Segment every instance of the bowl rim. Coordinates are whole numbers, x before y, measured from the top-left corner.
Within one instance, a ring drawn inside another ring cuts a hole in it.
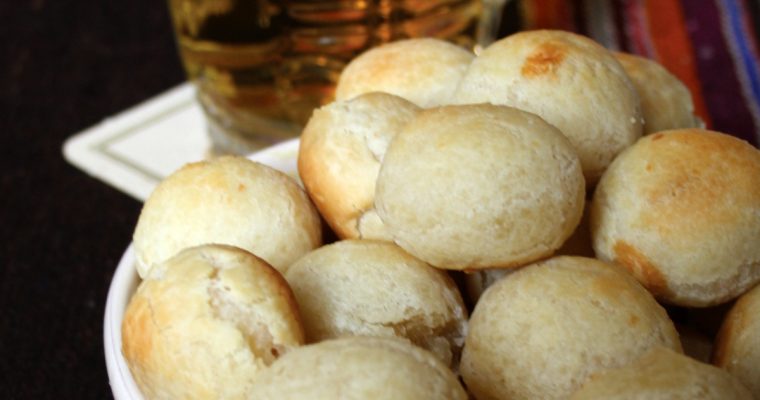
[[[106,365],[111,389],[115,399],[120,400],[139,400],[143,398],[132,376],[121,351],[122,340],[121,335],[121,324],[125,310],[133,293],[139,284],[139,278],[135,268],[135,260],[133,247],[130,242],[117,267],[108,292],[105,311],[104,332],[104,341]]]
[[[131,373],[122,353],[121,323],[127,306],[131,297],[141,282],[135,267],[135,256],[133,246],[130,241],[118,264],[110,283],[105,305],[103,339],[107,373],[112,393],[116,400],[143,400],[143,397]],[[300,184],[297,173],[297,157],[299,146],[299,139],[295,138],[261,150],[246,157],[279,170],[293,177]]]

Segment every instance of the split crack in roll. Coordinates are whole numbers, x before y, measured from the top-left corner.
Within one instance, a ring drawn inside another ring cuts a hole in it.
[[[307,341],[311,343],[347,335],[393,336],[406,339],[431,351],[445,364],[456,367],[467,327],[467,311],[456,285],[446,272],[432,267],[389,242],[369,240],[346,240],[327,245],[308,254],[292,265],[285,275],[302,310]]]
[[[198,399],[243,398],[251,388],[252,379],[281,355],[305,342],[297,304],[284,278],[264,261],[242,249],[221,245],[204,245],[186,249],[163,263],[156,265],[139,287],[126,309],[122,326],[122,351],[136,383],[146,398],[191,398]]]

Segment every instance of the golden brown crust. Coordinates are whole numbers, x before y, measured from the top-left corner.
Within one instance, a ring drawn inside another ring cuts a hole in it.
[[[705,230],[713,226],[734,225],[744,216],[732,207],[716,207],[716,203],[744,204],[760,197],[760,184],[751,181],[760,170],[760,153],[750,145],[734,137],[697,129],[684,129],[654,134],[648,144],[648,155],[644,168],[649,171],[648,181],[641,194],[651,206],[642,213],[642,222],[655,227],[664,234],[678,234],[683,232],[673,231],[673,222],[687,215],[699,215],[700,219],[690,221],[690,229]]]
[[[134,244],[138,273],[144,278],[152,266],[164,261],[185,248],[210,243],[226,244],[246,249],[282,270],[302,255],[321,244],[321,221],[317,211],[306,194],[293,179],[281,172],[242,157],[223,156],[212,160],[188,164],[172,174],[160,183],[143,206],[134,234]]]
[[[375,183],[382,158],[391,139],[418,111],[418,107],[399,97],[385,93],[366,93],[351,100],[334,102],[315,111],[302,133],[298,159],[298,170],[307,192],[326,221],[340,238],[385,238],[382,229],[369,229],[360,223],[363,216],[373,211]]]
[[[593,244],[598,257],[624,265],[661,300],[679,305],[701,307],[719,304],[732,299],[760,281],[760,248],[754,244],[760,242],[760,152],[749,144],[729,135],[698,129],[681,129],[660,132],[644,137],[618,157],[598,185],[591,206],[591,227]]]
[[[666,281],[658,267],[654,265],[634,247],[623,241],[617,241],[614,246],[615,262],[628,268],[638,280],[648,288],[655,296],[662,297],[668,295],[668,286]]]
[[[713,348],[712,363],[735,376],[750,389],[756,398],[760,395],[760,369],[757,368],[760,363],[760,284],[740,297],[727,314],[721,326]]]
[[[581,386],[586,379],[603,371],[632,363],[654,346],[664,346],[680,352],[681,348],[677,332],[665,311],[645,289],[622,268],[589,258],[560,256],[525,267],[499,280],[485,292],[476,305],[471,317],[460,369],[467,386],[477,398],[543,399],[566,398]]]
[[[455,104],[485,103],[508,105],[537,114],[567,136],[579,155],[587,185],[592,187],[617,154],[636,141],[643,131],[639,99],[632,83],[623,68],[607,50],[589,38],[563,31],[537,30],[516,33],[493,43],[474,59],[461,81],[454,96]]]
[[[556,79],[556,71],[564,59],[567,53],[567,49],[560,44],[554,43],[549,41],[541,44],[527,56],[521,68],[521,75],[528,78],[547,74],[551,74]]]
[[[136,382],[145,398],[175,398],[202,399],[243,398],[250,389],[250,380],[281,354],[304,343],[304,333],[295,299],[283,277],[273,268],[260,259],[242,249],[221,245],[206,245],[187,249],[152,269],[133,296],[126,310],[122,324],[122,352]]]
[[[336,100],[346,100],[364,93],[380,91],[396,95],[406,99],[421,107],[434,107],[448,103],[458,83],[474,56],[471,52],[444,40],[431,38],[415,38],[395,41],[373,48],[353,59],[342,72],[336,87]]]
[[[154,333],[155,324],[152,320],[149,301],[141,296],[135,296],[130,302],[122,324],[122,337],[129,340],[122,340],[122,349],[125,359],[137,364],[144,365],[148,365],[149,355],[153,353],[155,331]]]

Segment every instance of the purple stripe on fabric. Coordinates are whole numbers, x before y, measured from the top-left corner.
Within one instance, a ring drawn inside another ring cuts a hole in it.
[[[732,12],[733,18],[736,22],[734,29],[738,37],[741,38],[741,45],[744,61],[752,81],[752,88],[755,99],[760,99],[760,60],[758,56],[757,44],[752,34],[753,30],[750,26],[751,24],[750,20],[747,16],[747,7],[744,1],[740,0],[735,0],[733,3],[734,7]]]
[[[737,77],[734,63],[721,27],[720,14],[714,0],[699,2],[699,6],[688,0],[682,0],[682,6],[684,11],[686,26],[694,48],[698,74],[702,83],[704,99],[712,120],[712,129],[736,136],[757,145],[755,137],[755,125],[742,93],[741,85]]]
[[[742,85],[744,98],[753,118],[756,129],[760,124],[760,107],[757,102],[760,97],[760,77],[758,73],[758,60],[753,41],[745,23],[749,22],[743,17],[744,8],[741,0],[724,0],[719,3],[722,12],[723,29],[731,45],[729,49],[734,57],[737,68],[737,76]],[[755,131],[756,140],[759,132]]]

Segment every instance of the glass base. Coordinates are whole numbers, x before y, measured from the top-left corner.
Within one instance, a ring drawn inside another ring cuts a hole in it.
[[[212,146],[210,155],[215,156],[228,154],[241,155],[247,155],[273,145],[299,136],[303,127],[293,122],[272,120],[250,113],[246,113],[244,120],[225,118],[214,111],[213,106],[209,106],[201,100],[204,112],[207,130]]]

